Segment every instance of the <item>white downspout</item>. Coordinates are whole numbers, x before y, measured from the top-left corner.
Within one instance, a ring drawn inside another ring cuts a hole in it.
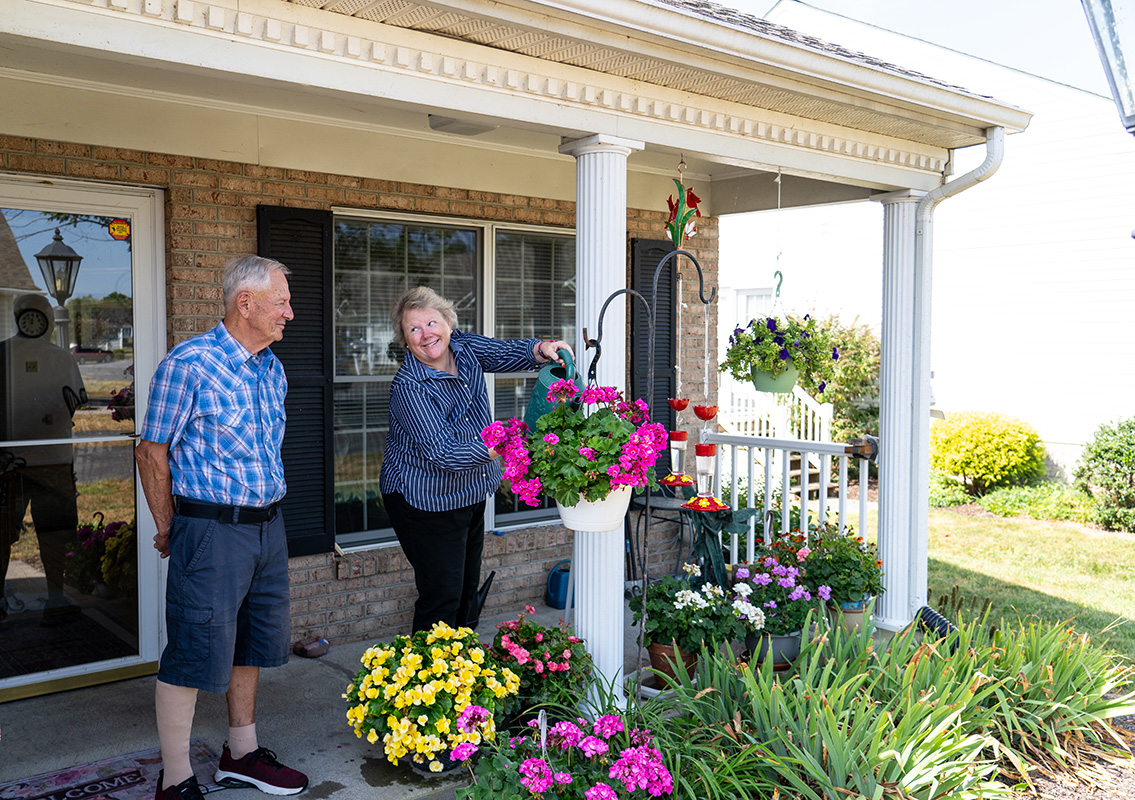
[[[910,507],[911,517],[909,530],[920,538],[910,549],[911,589],[919,594],[911,598],[910,617],[926,602],[928,551],[930,363],[932,278],[933,214],[940,202],[970,188],[992,176],[1002,163],[1004,154],[1004,127],[986,128],[986,158],[978,168],[931,191],[919,200],[916,212],[915,253],[915,281],[919,290],[916,296],[915,319],[920,321],[918,345],[915,351],[912,375],[915,381],[912,409],[912,441],[916,451],[911,465],[915,471],[913,486],[915,494]]]

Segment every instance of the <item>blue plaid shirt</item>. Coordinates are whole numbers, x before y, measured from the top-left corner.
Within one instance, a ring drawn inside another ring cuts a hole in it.
[[[503,341],[454,330],[450,342],[458,372],[457,376],[425,366],[408,351],[391,384],[390,421],[379,485],[383,493],[401,493],[409,504],[424,511],[451,511],[480,501],[496,490],[502,477],[499,459],[491,459],[479,433],[492,422],[483,372],[511,372],[532,370],[541,366],[532,353],[538,339]]]
[[[140,438],[161,444],[168,443],[173,494],[219,504],[263,507],[281,499],[286,491],[281,451],[286,419],[284,402],[288,386],[282,365],[268,348],[253,356],[220,323],[208,332],[177,344],[159,365],[150,383],[150,397]]]

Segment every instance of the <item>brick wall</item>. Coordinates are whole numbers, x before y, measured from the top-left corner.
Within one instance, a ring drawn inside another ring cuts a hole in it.
[[[0,135],[0,170],[161,188],[166,191],[167,346],[210,329],[222,314],[220,281],[223,266],[232,255],[256,252],[255,206],[261,204],[320,209],[343,206],[565,227],[574,226],[575,203],[552,199],[432,186],[87,145]],[[330,554],[291,559],[293,635],[297,639],[317,634],[342,642],[386,638],[408,630],[416,593],[411,569],[398,546],[390,546],[340,557]],[[571,533],[556,525],[486,536],[483,573],[497,571],[485,614],[507,612],[542,600],[547,573],[556,562],[571,555]],[[683,395],[698,403],[716,397],[716,381],[704,392],[704,328],[695,270],[683,269],[685,308],[679,346],[683,375]],[[699,259],[710,287],[717,284],[717,221],[711,217],[699,220],[699,233],[687,246]],[[653,573],[673,567],[674,526],[654,525],[650,533],[649,559]],[[666,239],[664,211],[629,210],[627,236]],[[711,359],[715,359],[716,303],[708,307]]]

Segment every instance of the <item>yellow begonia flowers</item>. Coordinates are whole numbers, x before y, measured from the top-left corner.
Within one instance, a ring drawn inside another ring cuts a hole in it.
[[[368,647],[361,660],[364,666],[344,696],[350,704],[346,719],[358,736],[373,744],[381,740],[385,755],[393,764],[409,757],[435,771],[443,768],[448,751],[460,744],[494,738],[496,729],[492,715],[501,709],[498,700],[519,690],[519,677],[498,665],[473,631],[439,623],[428,632],[399,637],[391,644]],[[460,731],[455,724],[458,715],[470,704],[487,708],[490,717],[471,731]],[[443,716],[439,708],[448,709]]]

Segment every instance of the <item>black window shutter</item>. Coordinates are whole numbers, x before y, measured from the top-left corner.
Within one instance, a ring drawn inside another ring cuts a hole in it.
[[[668,398],[676,396],[676,376],[674,366],[676,362],[675,302],[676,272],[675,260],[671,259],[658,276],[657,296],[653,300],[655,319],[655,337],[653,397],[647,398],[649,353],[649,322],[644,304],[632,299],[631,361],[632,365],[632,393],[634,397],[643,397],[650,405],[653,421],[660,422],[670,429],[674,427],[674,412],[668,404]],[[662,259],[675,249],[670,241],[663,240],[631,239],[632,288],[651,302],[655,273]],[[664,457],[658,461],[658,475],[663,478],[669,471],[668,459]]]
[[[289,386],[285,404],[288,419],[282,452],[288,491],[282,504],[287,528],[289,557],[332,551],[334,543],[332,452],[332,342],[330,334],[332,289],[332,213],[323,211],[272,206],[257,206],[258,254],[284,263],[290,269],[289,285],[294,319],[287,324],[283,339],[270,347],[284,366]]]

